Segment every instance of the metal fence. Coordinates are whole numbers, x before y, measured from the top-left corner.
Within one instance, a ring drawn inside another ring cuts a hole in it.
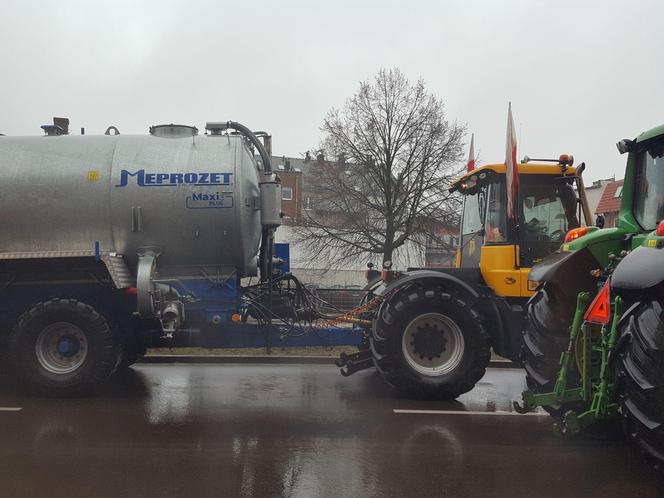
[[[321,311],[330,314],[342,312],[348,312],[359,306],[362,300],[366,295],[368,291],[357,288],[318,288],[310,290],[322,301]]]

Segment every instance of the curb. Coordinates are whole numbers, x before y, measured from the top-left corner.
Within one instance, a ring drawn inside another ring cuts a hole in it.
[[[326,356],[289,356],[267,355],[241,356],[215,355],[148,355],[140,359],[137,363],[159,364],[176,363],[203,364],[203,363],[222,364],[332,364],[333,366],[335,358]]]
[[[323,356],[290,356],[268,355],[240,356],[218,355],[147,355],[137,361],[137,363],[146,364],[165,364],[174,363],[197,364],[307,364],[334,365],[335,357]],[[488,368],[498,368],[502,369],[511,368],[520,368],[519,365],[508,360],[492,360],[489,364]]]

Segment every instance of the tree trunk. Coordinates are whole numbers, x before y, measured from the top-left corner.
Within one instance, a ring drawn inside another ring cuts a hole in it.
[[[386,241],[384,246],[383,255],[383,265],[388,261],[392,262],[393,260],[393,245],[390,240],[390,242]]]

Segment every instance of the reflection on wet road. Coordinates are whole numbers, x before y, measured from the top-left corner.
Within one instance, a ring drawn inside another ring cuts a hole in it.
[[[345,379],[330,365],[145,365],[135,367],[96,398],[63,400],[29,398],[15,391],[6,380],[0,388],[0,407],[23,408],[19,411],[0,411],[0,496],[86,497],[91,496],[229,497],[244,496],[340,497],[389,496],[658,496],[660,484],[630,445],[623,441],[562,440],[552,435],[550,418],[541,416],[506,416],[522,389],[523,375],[519,370],[491,370],[474,391],[453,402],[426,402],[397,398],[370,370]],[[482,416],[485,412],[500,413],[496,416]],[[443,415],[430,410],[456,413]]]

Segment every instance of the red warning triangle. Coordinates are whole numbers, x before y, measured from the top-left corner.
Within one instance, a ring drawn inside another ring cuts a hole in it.
[[[584,320],[590,322],[601,324],[608,324],[610,320],[610,279],[607,279],[604,285],[592,302],[584,315]]]

